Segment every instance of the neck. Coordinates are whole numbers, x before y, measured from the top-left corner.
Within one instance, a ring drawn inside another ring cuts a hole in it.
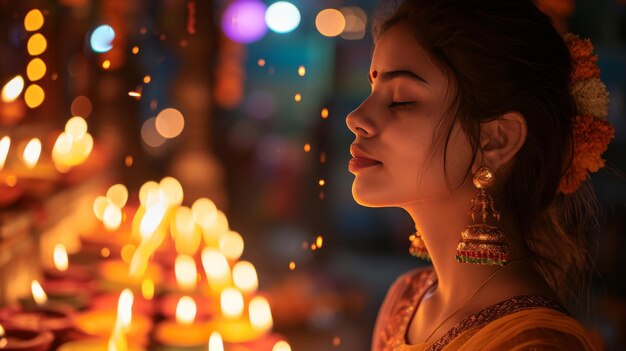
[[[412,217],[430,255],[438,280],[437,289],[435,293],[440,301],[445,305],[454,304],[455,301],[463,299],[500,267],[456,262],[456,248],[462,232],[466,226],[472,223],[468,214],[472,193],[467,194],[439,200],[432,200],[409,204],[403,207]],[[497,224],[505,233],[510,250],[510,262],[527,255],[525,245],[510,219],[504,218]]]

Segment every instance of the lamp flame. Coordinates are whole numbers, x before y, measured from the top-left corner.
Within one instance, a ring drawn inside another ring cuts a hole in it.
[[[252,293],[258,289],[258,279],[256,270],[252,264],[252,263],[245,261],[239,261],[233,268],[232,274],[234,283],[236,287],[245,293]]]
[[[0,141],[0,170],[3,169],[10,148],[11,140],[9,136],[4,136]]]
[[[1,95],[2,95],[2,100],[7,103],[14,101],[21,93],[24,87],[24,80],[21,75],[17,75],[4,85]]]
[[[67,271],[68,267],[68,255],[65,246],[62,244],[59,244],[55,245],[53,257],[54,261],[54,267],[60,271]]]
[[[117,206],[112,203],[108,203],[110,204],[105,208],[103,215],[103,223],[105,228],[110,231],[115,231],[120,227],[122,220],[122,214],[121,210]]]
[[[147,300],[151,300],[154,296],[154,292],[155,288],[154,282],[149,278],[147,278],[143,280],[141,288],[143,298]]]
[[[175,261],[175,274],[178,285],[182,290],[186,290],[188,291],[196,289],[197,277],[197,270],[195,261],[190,255],[178,255]]]
[[[31,169],[35,167],[39,159],[41,153],[42,147],[41,141],[37,138],[34,138],[29,141],[24,150],[23,155],[23,160],[27,167]]]
[[[224,255],[220,252],[214,249],[207,247],[205,247],[202,252],[201,258],[203,267],[207,276],[210,285],[214,287],[218,287],[226,285],[230,283],[231,275],[229,264]]]
[[[182,296],[179,300],[177,304],[176,311],[176,319],[177,323],[185,325],[189,325],[193,323],[196,317],[197,307],[195,301],[191,297],[187,296]]]
[[[161,223],[165,215],[166,210],[165,206],[161,203],[157,203],[149,207],[148,207],[141,221],[139,230],[142,238],[149,238],[157,229]]]
[[[250,321],[253,327],[264,332],[271,330],[273,323],[272,315],[270,306],[268,302],[264,297],[260,296],[256,296],[250,301],[249,308],[249,315]]]
[[[221,295],[220,300],[222,315],[228,318],[232,318],[234,319],[242,317],[244,306],[244,302],[243,297],[240,291],[234,288],[227,288],[222,291]]]
[[[224,351],[224,347],[222,338],[220,334],[219,333],[214,331],[210,336],[210,337],[208,345],[208,351]]]
[[[33,280],[31,284],[31,289],[33,297],[37,305],[42,305],[46,303],[47,301],[47,296],[43,289],[41,285],[37,280]]]
[[[132,320],[132,307],[134,300],[134,296],[131,290],[127,288],[122,291],[118,300],[117,319],[117,325],[121,330],[125,331],[129,330]]]
[[[291,348],[289,344],[285,341],[281,340],[282,341],[275,342],[277,343],[273,346],[272,351],[291,351]]]

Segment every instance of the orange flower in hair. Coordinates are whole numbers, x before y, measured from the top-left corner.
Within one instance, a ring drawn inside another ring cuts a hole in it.
[[[584,40],[575,35],[568,33],[563,37],[569,49],[573,67],[571,77],[570,91],[575,101],[578,113],[573,119],[572,128],[573,156],[572,161],[561,180],[558,191],[565,194],[570,194],[576,191],[581,184],[589,178],[589,173],[597,171],[605,165],[605,161],[601,156],[607,149],[610,141],[614,136],[614,129],[606,119],[608,112],[608,93],[605,86],[600,79],[600,71],[596,64],[597,56],[593,52],[593,45],[589,39]]]

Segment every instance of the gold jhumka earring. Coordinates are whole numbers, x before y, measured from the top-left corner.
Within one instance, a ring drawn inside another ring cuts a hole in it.
[[[458,262],[488,265],[504,265],[509,259],[509,248],[506,242],[505,236],[500,228],[487,224],[488,217],[493,217],[496,221],[500,221],[500,213],[495,209],[492,197],[485,191],[495,183],[495,174],[492,168],[482,166],[475,173],[473,179],[474,186],[480,190],[471,202],[472,206],[470,212],[473,224],[469,225],[462,233],[456,251],[456,258]],[[478,218],[480,223],[476,223]]]
[[[430,261],[431,259],[423,240],[420,235],[418,231],[417,231],[409,236],[409,240],[411,243],[409,250],[410,254],[415,257],[425,260]]]

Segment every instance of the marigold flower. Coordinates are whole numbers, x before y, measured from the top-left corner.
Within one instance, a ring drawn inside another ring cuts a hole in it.
[[[573,122],[573,133],[574,155],[572,162],[561,180],[559,187],[559,191],[565,194],[573,193],[579,187],[581,183],[588,179],[588,173],[597,171],[605,165],[605,160],[600,157],[606,150],[610,141],[614,136],[614,129],[606,120],[589,115],[577,115]]]
[[[576,103],[578,114],[592,115],[597,117],[606,118],[608,115],[608,111],[609,95],[606,89],[606,87],[599,78],[594,78],[573,83],[570,87],[570,91]]]

